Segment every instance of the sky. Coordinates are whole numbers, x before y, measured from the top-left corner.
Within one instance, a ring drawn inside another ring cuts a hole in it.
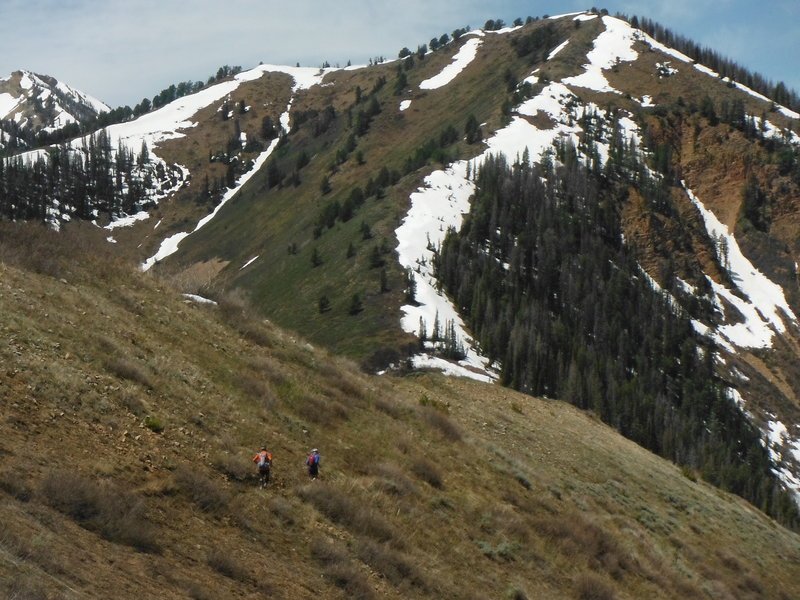
[[[800,90],[800,0],[772,0],[764,4],[746,0],[615,0],[593,5],[579,0],[539,0],[519,1],[451,0],[439,3],[417,0],[340,0],[334,2],[251,0],[0,0],[0,79],[19,69],[50,75],[113,106],[134,105],[145,97],[150,98],[170,84],[190,80],[206,80],[223,64],[252,67],[260,62],[286,65],[319,66],[326,61],[332,65],[365,64],[374,57],[395,58],[402,47],[412,48],[463,26],[481,27],[488,19],[502,19],[508,24],[518,17],[552,15],[598,7],[617,12],[648,17],[774,81],[783,81],[794,90]]]

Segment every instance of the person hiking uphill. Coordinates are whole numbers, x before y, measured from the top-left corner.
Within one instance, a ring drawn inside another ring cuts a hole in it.
[[[259,488],[265,488],[269,482],[272,459],[272,454],[267,449],[265,445],[253,458],[253,462],[257,464],[259,475]]]
[[[320,457],[319,452],[317,448],[313,448],[310,453],[306,460],[306,464],[308,468],[309,477],[314,480],[318,477],[319,473]]]

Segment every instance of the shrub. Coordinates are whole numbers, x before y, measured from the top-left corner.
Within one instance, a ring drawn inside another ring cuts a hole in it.
[[[255,475],[251,462],[242,460],[241,457],[225,452],[220,452],[215,456],[213,461],[215,468],[231,480],[240,481],[246,481]]]
[[[538,519],[533,526],[541,533],[558,542],[565,554],[573,558],[581,556],[586,557],[588,565],[592,568],[606,570],[613,578],[618,578],[632,566],[632,560],[628,554],[620,548],[610,534],[597,525],[583,518],[579,515],[564,515]]]
[[[577,600],[613,600],[615,596],[614,592],[610,585],[603,579],[599,576],[593,573],[584,573],[578,577],[575,587],[576,597]]]
[[[196,583],[192,583],[187,590],[187,596],[193,600],[213,600],[216,598],[206,586]]]
[[[426,588],[426,583],[418,567],[412,562],[411,558],[386,544],[379,544],[370,540],[361,539],[358,544],[357,551],[359,558],[364,562],[380,573],[390,582],[394,585],[408,584],[421,588]]]
[[[500,542],[494,546],[490,543],[482,540],[478,540],[477,544],[483,554],[492,560],[510,561],[514,559],[514,554],[519,548],[519,544],[505,540]]]
[[[439,410],[424,405],[420,410],[425,421],[431,426],[436,429],[447,439],[451,441],[460,441],[462,438],[462,433],[460,429],[453,420]]]
[[[526,475],[520,471],[514,471],[513,476],[516,481],[526,489],[529,490],[532,488],[532,484]]]
[[[179,467],[174,474],[175,482],[182,491],[187,494],[192,501],[205,512],[218,512],[228,507],[230,500],[229,494],[216,483],[194,469],[187,467]]]
[[[150,389],[155,389],[155,386],[150,376],[141,366],[129,359],[120,357],[110,357],[105,360],[104,365],[109,372],[117,377],[138,383]]]
[[[316,537],[311,541],[310,548],[312,557],[323,565],[327,565],[346,562],[350,560],[349,555],[345,547],[338,543],[323,537]]]
[[[527,593],[521,588],[517,586],[512,586],[508,588],[504,596],[509,600],[528,600]]]
[[[274,408],[277,401],[277,397],[270,383],[259,374],[255,374],[250,372],[244,372],[237,378],[236,383],[249,398],[263,405],[266,409],[270,410]]]
[[[307,421],[319,424],[330,424],[336,421],[348,419],[349,415],[346,407],[337,401],[329,399],[322,398],[308,394],[304,394],[294,402],[292,406],[296,414]]]
[[[9,494],[18,500],[25,502],[29,501],[31,497],[31,491],[26,484],[24,478],[18,473],[14,473],[7,471],[0,472],[0,490],[1,490]]]
[[[109,484],[101,484],[81,475],[51,471],[44,479],[41,486],[41,492],[45,501],[57,510],[71,517],[88,529],[98,533],[107,540],[132,546],[143,551],[158,551],[154,526],[146,518],[146,508],[144,500],[123,489],[114,487]]]
[[[120,396],[120,403],[132,414],[138,417],[143,417],[147,412],[147,407],[132,387],[121,389]]]
[[[240,288],[235,288],[224,293],[217,299],[219,312],[230,322],[235,323],[240,322],[244,314],[250,312],[250,304],[244,292]]]
[[[157,417],[151,415],[145,416],[144,423],[145,427],[156,433],[162,433],[165,427],[164,423]]]
[[[440,473],[435,465],[430,460],[422,458],[415,461],[411,466],[411,471],[421,479],[433,487],[439,489],[443,488],[443,482]]]
[[[238,329],[243,338],[263,348],[272,348],[274,345],[274,336],[262,323],[256,320],[256,317],[247,317],[236,323]]]
[[[350,561],[345,563],[337,563],[326,566],[323,570],[323,576],[328,580],[345,591],[349,600],[372,600],[378,598],[370,585],[367,578],[359,569],[355,563]]]
[[[418,493],[417,486],[408,478],[403,470],[397,465],[393,463],[379,463],[370,466],[370,473],[377,478],[377,486],[380,490],[393,495],[410,495]]]
[[[429,407],[437,410],[443,413],[449,413],[449,407],[444,403],[438,400],[430,398],[427,394],[423,393],[420,397],[419,402],[420,406],[425,407]]]
[[[207,552],[206,561],[209,566],[219,573],[229,578],[242,582],[246,582],[250,579],[247,572],[229,549],[214,547]]]
[[[331,520],[348,528],[351,532],[367,536],[380,541],[388,541],[394,537],[394,532],[389,522],[373,508],[362,504],[339,489],[331,485],[320,482],[316,482],[300,488],[299,495],[304,501],[312,503],[318,510]]]
[[[268,504],[269,510],[280,520],[287,525],[292,525],[296,522],[295,517],[295,509],[289,501],[280,496],[276,496],[271,498]]]
[[[371,600],[376,597],[366,577],[351,558],[343,545],[325,538],[318,537],[312,540],[310,547],[312,557],[323,566],[323,576],[332,583],[346,591],[348,598],[364,600]]]

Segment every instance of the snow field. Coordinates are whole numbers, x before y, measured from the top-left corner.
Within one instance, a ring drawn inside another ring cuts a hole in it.
[[[223,206],[229,202],[236,194],[265,163],[279,142],[279,138],[275,138],[266,151],[262,152],[254,162],[252,168],[241,176],[237,181],[235,187],[226,191],[221,200],[210,214],[200,220],[192,231],[177,233],[163,240],[157,252],[141,264],[141,270],[148,271],[153,265],[176,252],[181,241],[191,234],[199,230],[216,216]]]
[[[0,93],[0,118],[6,119],[11,112],[19,105],[20,100],[8,93]]]
[[[602,92],[608,92],[621,93],[610,85],[602,71],[611,68],[619,62],[628,62],[636,60],[638,53],[632,48],[633,44],[638,38],[638,31],[622,20],[612,17],[604,16],[602,19],[606,29],[596,37],[594,42],[593,49],[587,53],[588,63],[584,65],[585,70],[583,74],[564,79],[563,84],[574,85]]]

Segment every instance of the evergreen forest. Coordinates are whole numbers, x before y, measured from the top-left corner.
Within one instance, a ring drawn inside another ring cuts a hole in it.
[[[122,145],[114,149],[104,131],[91,136],[80,148],[71,148],[64,145],[49,149],[46,154],[31,160],[20,157],[0,161],[0,219],[41,221],[56,224],[62,220],[78,219],[89,220],[102,216],[109,218],[132,214],[155,205],[155,196],[163,189],[171,189],[183,181],[183,175],[178,168],[165,166],[163,162],[151,160],[149,151],[144,143],[138,154]]]
[[[612,161],[602,174],[583,165],[574,152],[560,152],[560,167],[547,160],[541,168],[522,161],[511,165],[501,156],[490,159],[473,175],[477,190],[461,231],[450,230],[437,256],[438,278],[467,320],[485,354],[500,364],[502,383],[529,394],[562,398],[581,408],[591,410],[625,436],[711,482],[743,497],[789,526],[800,524],[797,508],[778,483],[757,431],[728,395],[714,371],[715,349],[711,342],[695,334],[689,317],[665,294],[655,288],[623,241],[619,212],[634,178],[639,189],[663,202],[668,179],[651,175],[642,165],[632,168],[630,152],[623,161]]]

